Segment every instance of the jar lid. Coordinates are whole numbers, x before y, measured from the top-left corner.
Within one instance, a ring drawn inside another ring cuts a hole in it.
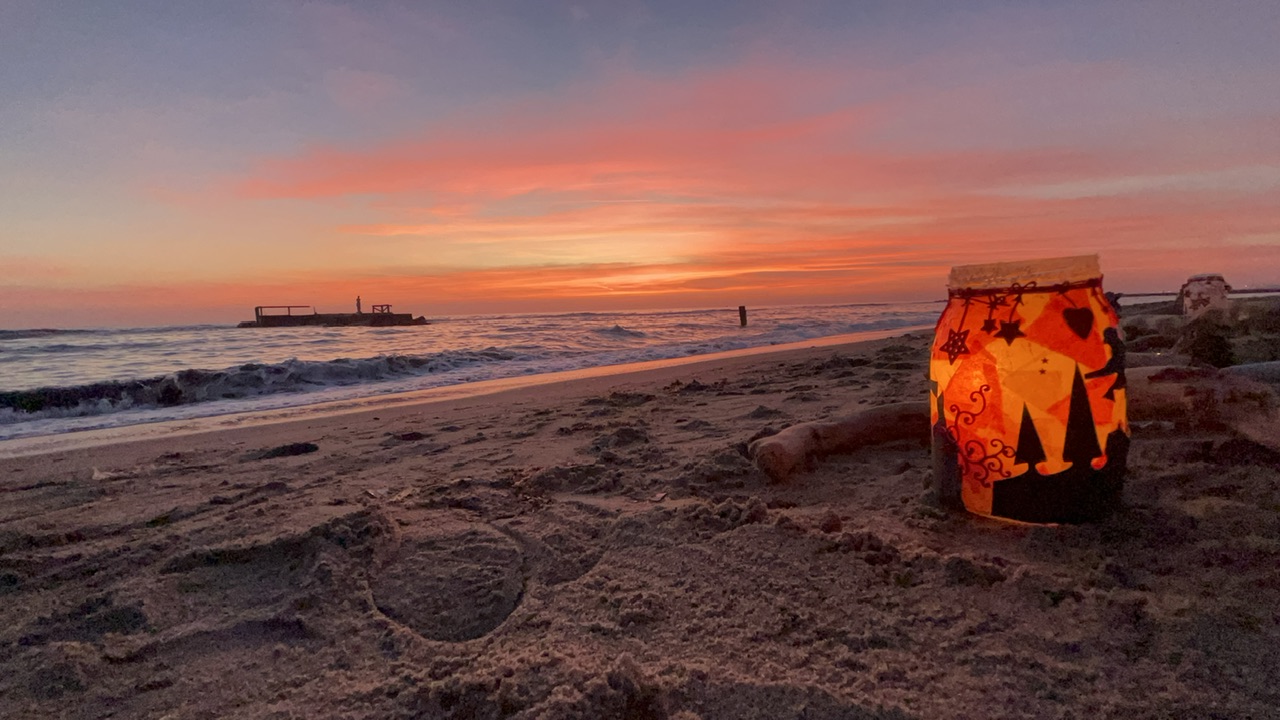
[[[1089,255],[985,264],[956,266],[951,269],[948,284],[949,290],[970,289],[990,289],[1012,287],[1015,283],[1022,286],[1033,283],[1041,287],[1082,282],[1100,278],[1101,273],[1098,255]]]

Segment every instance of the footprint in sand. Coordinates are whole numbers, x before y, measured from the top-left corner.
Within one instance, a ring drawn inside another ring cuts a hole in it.
[[[455,536],[425,538],[403,543],[395,558],[379,571],[370,583],[376,605],[382,613],[429,639],[443,641],[466,641],[484,636],[500,625],[517,607],[524,592],[523,553],[515,542],[493,529],[471,528]]]

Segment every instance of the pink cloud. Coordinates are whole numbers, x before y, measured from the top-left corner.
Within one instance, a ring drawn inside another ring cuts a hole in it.
[[[404,195],[493,200],[539,191],[576,194],[591,199],[642,198],[650,194],[758,197],[828,197],[858,193],[881,195],[938,192],[966,192],[1015,183],[1054,183],[1129,175],[1218,169],[1247,161],[1280,162],[1280,150],[1273,141],[1264,146],[1231,138],[1237,122],[1162,125],[1148,131],[1132,146],[1103,141],[1091,144],[991,147],[963,147],[965,133],[987,133],[1014,118],[993,89],[939,91],[956,97],[940,104],[937,92],[879,94],[872,100],[858,99],[870,83],[832,70],[760,61],[667,80],[624,73],[595,85],[573,88],[553,98],[517,101],[429,129],[422,135],[361,148],[314,147],[296,156],[260,160],[252,174],[234,183],[239,195],[255,198],[318,198],[354,195]],[[920,149],[903,137],[882,146],[879,140],[899,126],[915,124]],[[1067,71],[1053,67],[1046,82]]]
[[[929,296],[950,264],[1097,251],[1137,268],[1135,258],[1150,255],[1149,272],[1127,275],[1128,281],[1170,287],[1191,271],[1162,254],[1175,253],[1186,262],[1215,259],[1208,248],[1243,237],[1266,237],[1280,222],[1273,189],[1250,180],[1280,175],[1280,145],[1261,118],[1160,118],[1152,126],[1116,125],[1117,114],[1053,120],[1063,135],[1051,142],[1019,127],[1034,116],[1017,95],[1042,83],[1064,84],[1054,107],[1069,108],[1076,97],[1083,113],[1119,94],[1135,76],[1125,67],[1063,64],[1016,69],[1006,85],[898,90],[884,71],[848,71],[848,62],[810,67],[760,57],[740,64],[667,78],[613,70],[607,78],[544,97],[513,101],[433,127],[419,135],[360,147],[315,147],[293,156],[263,159],[233,186],[242,198],[369,198],[373,220],[337,228],[403,249],[413,266],[466,297],[611,298],[671,294],[685,299],[735,292],[775,297],[860,296],[909,290]],[[1258,275],[1245,258],[1227,258],[1223,270]],[[607,283],[590,277],[617,262]]]

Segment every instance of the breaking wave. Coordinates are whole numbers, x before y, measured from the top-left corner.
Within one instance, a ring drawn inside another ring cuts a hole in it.
[[[272,364],[251,363],[218,371],[193,369],[137,380],[101,382],[67,387],[47,387],[30,390],[0,392],[0,423],[22,422],[37,417],[69,417],[99,414],[140,407],[171,407],[214,400],[256,397],[278,393],[307,391],[328,387],[360,384],[403,377],[445,372],[488,363],[501,363],[520,359],[520,354],[509,351],[491,348],[478,351],[446,351],[424,356],[394,355],[360,359],[343,358],[326,361],[306,361],[294,359]]]
[[[628,329],[617,324],[609,328],[597,329],[593,331],[597,334],[602,335],[618,337],[641,338],[648,337],[647,333],[641,331]]]

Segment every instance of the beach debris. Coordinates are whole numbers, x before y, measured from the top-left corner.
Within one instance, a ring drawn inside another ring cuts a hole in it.
[[[408,431],[399,433],[388,433],[386,438],[380,443],[385,447],[393,447],[400,444],[416,442],[432,437],[430,434],[417,431]]]
[[[755,470],[746,453],[745,445],[740,453],[737,449],[730,449],[719,452],[708,458],[702,458],[687,463],[682,467],[682,472],[673,483],[677,488],[688,488],[696,490],[706,490],[713,486],[744,487],[748,476],[752,474]]]
[[[1101,519],[1119,505],[1129,446],[1124,344],[1119,332],[1117,314],[1103,295],[1097,255],[953,267],[948,282],[948,301],[937,326],[929,369],[935,483],[941,505],[979,514],[1027,522],[1076,522]]]
[[[843,524],[841,518],[834,512],[827,512],[820,521],[818,527],[823,533],[835,533],[840,532],[843,528]]]
[[[848,453],[864,447],[900,440],[927,440],[929,436],[928,416],[930,407],[924,402],[919,401],[878,406],[835,421],[803,423],[791,426],[775,434],[752,441],[748,447],[748,456],[773,482],[783,482],[796,473],[808,468],[817,460],[833,454]]]
[[[259,460],[302,455],[318,451],[318,447],[315,443],[307,442],[302,442],[298,443],[290,443],[261,451],[249,453],[245,458],[251,460]]]
[[[713,532],[725,532],[745,525],[763,523],[768,519],[768,510],[766,505],[760,498],[752,496],[744,501],[738,501],[732,498],[727,498],[717,503],[698,503],[684,507],[679,511],[682,516],[693,523]]]
[[[127,635],[145,631],[150,625],[148,618],[138,604],[117,603],[115,595],[109,593],[91,596],[75,606],[40,618],[26,628],[19,628],[18,645],[30,647],[71,640],[82,642],[99,640],[109,633]]]
[[[590,448],[591,452],[599,452],[611,448],[620,448],[643,443],[648,443],[650,439],[648,434],[644,429],[630,426],[622,426],[610,433],[596,438],[591,444]]]
[[[829,552],[854,553],[869,565],[888,565],[900,559],[901,553],[895,545],[884,540],[874,533],[867,530],[859,530],[854,532],[843,532],[836,538],[825,544],[819,552]],[[778,526],[783,528],[784,523],[778,522]]]
[[[1227,369],[1170,367],[1139,368],[1134,373],[1129,415],[1147,428],[1171,428],[1178,431],[1197,430],[1229,429],[1239,436],[1280,452],[1280,428],[1274,421],[1276,407],[1280,405],[1275,385],[1258,381],[1242,373],[1228,372],[1244,365]]]
[[[1179,339],[1173,348],[1174,352],[1186,354],[1193,365],[1221,368],[1237,364],[1230,338],[1230,330],[1226,324],[1223,312],[1206,312],[1200,313],[1183,327]]]
[[[946,558],[943,565],[947,585],[959,585],[988,587],[996,583],[1002,582],[1007,579],[1007,572],[997,564],[977,561],[956,555]]]
[[[1227,306],[1227,297],[1232,289],[1226,282],[1222,275],[1214,273],[1192,275],[1180,288],[1179,295],[1181,312],[1188,317],[1197,317],[1210,310],[1225,310]]]
[[[783,411],[762,405],[759,405],[745,416],[749,419],[765,419],[774,418],[784,415]]]
[[[678,379],[663,389],[679,395],[686,395],[709,391],[713,388],[695,378],[688,383],[684,383]]]
[[[597,430],[603,426],[583,421],[580,421],[568,426],[561,426],[556,428],[556,434],[562,436],[568,436],[579,432]]]
[[[609,395],[589,398],[581,402],[583,406],[605,405],[617,408],[631,408],[639,406],[654,400],[657,396],[647,393],[638,393],[615,391]]]
[[[168,525],[173,522],[175,511],[171,511],[155,516],[146,522],[146,527],[162,527]]]
[[[520,491],[541,493],[552,492],[572,492],[591,493],[614,489],[618,481],[618,476],[601,465],[589,464],[555,466],[538,471],[518,482],[516,486]]]

